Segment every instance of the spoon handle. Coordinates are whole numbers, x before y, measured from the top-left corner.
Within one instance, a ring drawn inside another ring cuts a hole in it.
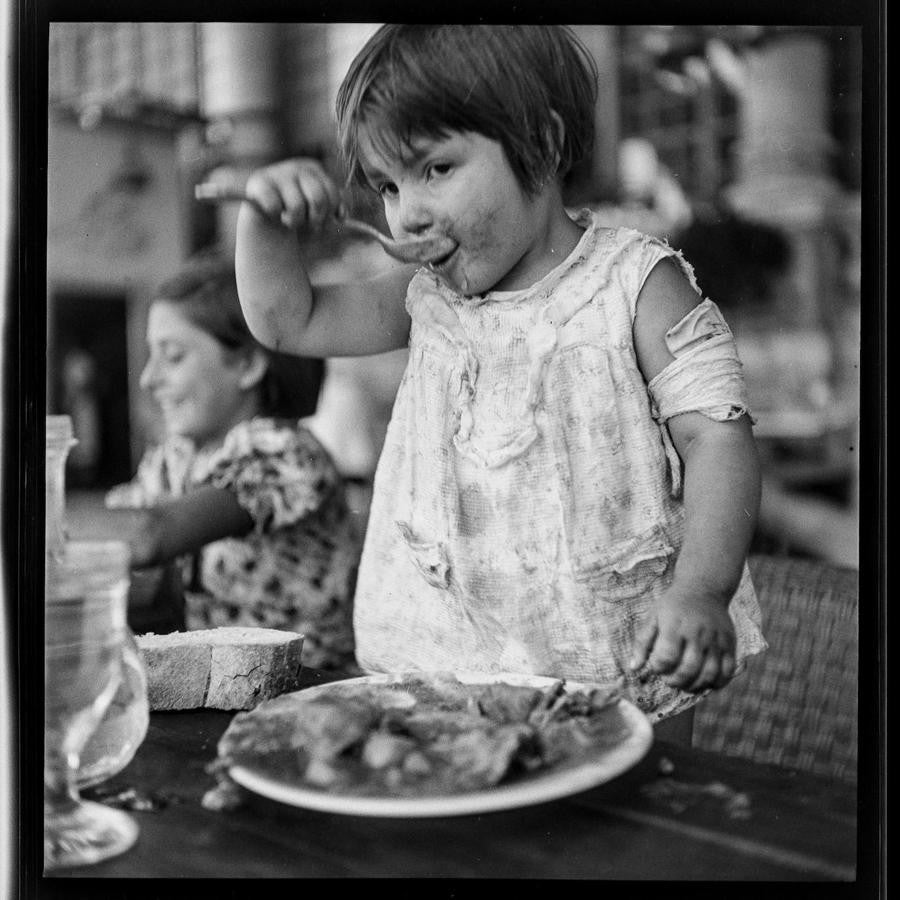
[[[195,186],[195,199],[206,202],[246,202],[251,204],[257,211],[270,218],[272,217],[255,198],[240,190],[207,182]],[[367,223],[348,216],[342,203],[334,214],[335,220],[349,229],[383,242],[392,240]]]
[[[432,242],[419,240],[397,241],[385,235],[372,225],[347,215],[345,206],[342,202],[335,212],[334,219],[338,225],[377,241],[387,253],[396,259],[405,262],[423,262],[431,249]],[[213,203],[226,202],[247,202],[254,206],[260,213],[270,219],[274,218],[256,199],[239,189],[210,182],[195,185],[195,198],[200,201]]]
[[[373,238],[378,241],[387,249],[391,249],[395,243],[392,239],[383,234],[374,227],[366,222],[349,217],[341,208],[335,213],[335,219],[340,225],[358,233]]]

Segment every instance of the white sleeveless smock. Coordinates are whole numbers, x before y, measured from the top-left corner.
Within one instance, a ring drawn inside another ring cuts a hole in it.
[[[585,210],[575,220],[586,229],[576,249],[556,268],[527,291],[464,299],[423,268],[411,280],[406,303],[411,318],[410,359],[397,396],[378,469],[355,599],[354,624],[358,663],[368,671],[432,670],[516,671],[590,682],[624,681],[627,692],[654,721],[681,711],[701,699],[644,672],[638,677],[627,670],[636,631],[670,581],[684,531],[680,463],[663,421],[690,408],[723,420],[749,412],[732,337],[714,304],[706,299],[667,336],[676,359],[647,386],[638,367],[631,333],[636,301],[646,277],[660,259],[674,256],[697,290],[691,269],[669,245],[627,228],[604,228]],[[760,630],[760,611],[746,566],[729,610],[736,629],[738,665],[767,646]]]

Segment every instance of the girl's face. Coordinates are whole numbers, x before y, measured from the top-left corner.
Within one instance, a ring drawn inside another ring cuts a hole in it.
[[[558,187],[552,178],[538,195],[530,198],[518,183],[500,143],[473,132],[451,132],[447,138],[415,138],[398,158],[387,158],[378,152],[364,128],[360,136],[361,166],[370,184],[382,197],[388,225],[396,239],[436,233],[447,234],[457,245],[450,255],[431,264],[431,268],[457,291],[465,295],[479,295],[491,290],[511,291],[527,288],[551,271],[575,246],[582,232],[565,214]]]
[[[247,371],[244,355],[229,351],[208,333],[194,325],[178,309],[178,305],[159,299],[151,305],[148,318],[147,339],[150,356],[140,378],[141,387],[150,392],[161,408],[167,433],[191,438],[200,446],[219,443],[231,427],[255,414],[257,402],[255,390],[242,386]]]

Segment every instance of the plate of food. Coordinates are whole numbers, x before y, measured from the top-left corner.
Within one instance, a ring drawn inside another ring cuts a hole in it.
[[[413,673],[371,675],[322,685],[282,695],[236,715],[218,743],[216,762],[210,768],[224,784],[229,780],[254,793],[292,806],[351,815],[391,817],[434,817],[473,814],[527,806],[575,794],[611,780],[638,763],[652,744],[652,728],[646,716],[615,688],[523,674],[447,673]]]

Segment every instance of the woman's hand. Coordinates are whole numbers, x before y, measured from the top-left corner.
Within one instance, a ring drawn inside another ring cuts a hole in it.
[[[341,200],[337,186],[315,159],[295,158],[278,162],[253,172],[247,182],[245,189],[246,194],[259,204],[271,218],[290,228],[306,227],[315,230],[321,229],[339,207]]]
[[[735,671],[735,631],[724,599],[685,591],[673,584],[658,601],[654,612],[638,631],[630,666],[634,672],[649,661],[650,669],[664,676],[666,683],[689,692],[697,692],[710,688],[721,688],[731,680]]]

